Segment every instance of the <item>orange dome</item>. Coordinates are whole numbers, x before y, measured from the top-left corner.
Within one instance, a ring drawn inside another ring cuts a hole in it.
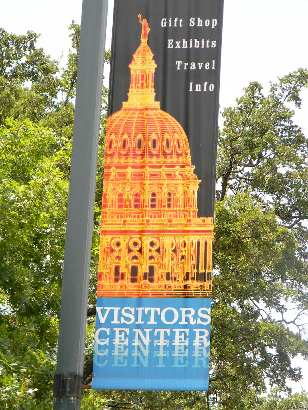
[[[146,20],[138,16],[142,25],[141,42],[135,53],[129,66],[131,73],[131,81],[128,96],[128,101],[124,102],[121,110],[113,114],[107,121],[107,128],[105,158],[105,167],[114,166],[117,160],[133,166],[137,159],[139,163],[161,165],[175,164],[180,167],[191,166],[191,157],[188,139],[181,125],[169,114],[160,109],[160,104],[155,99],[154,74],[157,66],[154,60],[154,56],[147,42],[150,28]]]
[[[105,166],[114,166],[116,157],[120,161],[133,166],[137,159],[145,164],[165,165],[172,164],[182,167],[191,165],[191,159],[189,145],[187,137],[182,127],[172,116],[158,108],[141,109],[127,108],[123,108],[108,119],[105,154]]]

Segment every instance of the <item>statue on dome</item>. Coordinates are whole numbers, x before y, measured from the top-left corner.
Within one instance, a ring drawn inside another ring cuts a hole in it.
[[[148,22],[146,18],[143,18],[141,14],[139,14],[138,17],[139,23],[140,23],[142,27],[141,36],[141,41],[147,43],[148,38],[150,30],[150,27]]]

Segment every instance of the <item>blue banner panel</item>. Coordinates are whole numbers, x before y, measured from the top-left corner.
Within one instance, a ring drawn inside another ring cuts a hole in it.
[[[210,333],[210,319],[212,300],[208,298],[97,298],[97,305],[94,364],[94,378],[92,384],[93,389],[163,390],[200,390],[204,391],[208,390],[209,367]]]

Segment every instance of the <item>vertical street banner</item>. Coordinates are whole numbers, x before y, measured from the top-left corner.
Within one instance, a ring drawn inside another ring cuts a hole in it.
[[[213,209],[214,202],[220,61],[223,11],[223,0],[115,0],[113,29],[109,108],[106,130],[98,276],[93,389],[181,390],[208,390],[212,280]]]

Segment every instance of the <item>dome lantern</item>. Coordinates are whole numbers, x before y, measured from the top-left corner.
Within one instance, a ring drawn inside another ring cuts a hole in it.
[[[130,88],[128,95],[128,101],[123,103],[123,107],[127,108],[132,107],[159,107],[159,102],[155,102],[155,86],[154,82],[155,70],[157,66],[154,60],[153,54],[148,44],[148,36],[150,31],[150,27],[146,18],[143,18],[139,13],[138,18],[142,28],[141,30],[140,45],[134,54],[131,62],[129,66],[131,74]]]

